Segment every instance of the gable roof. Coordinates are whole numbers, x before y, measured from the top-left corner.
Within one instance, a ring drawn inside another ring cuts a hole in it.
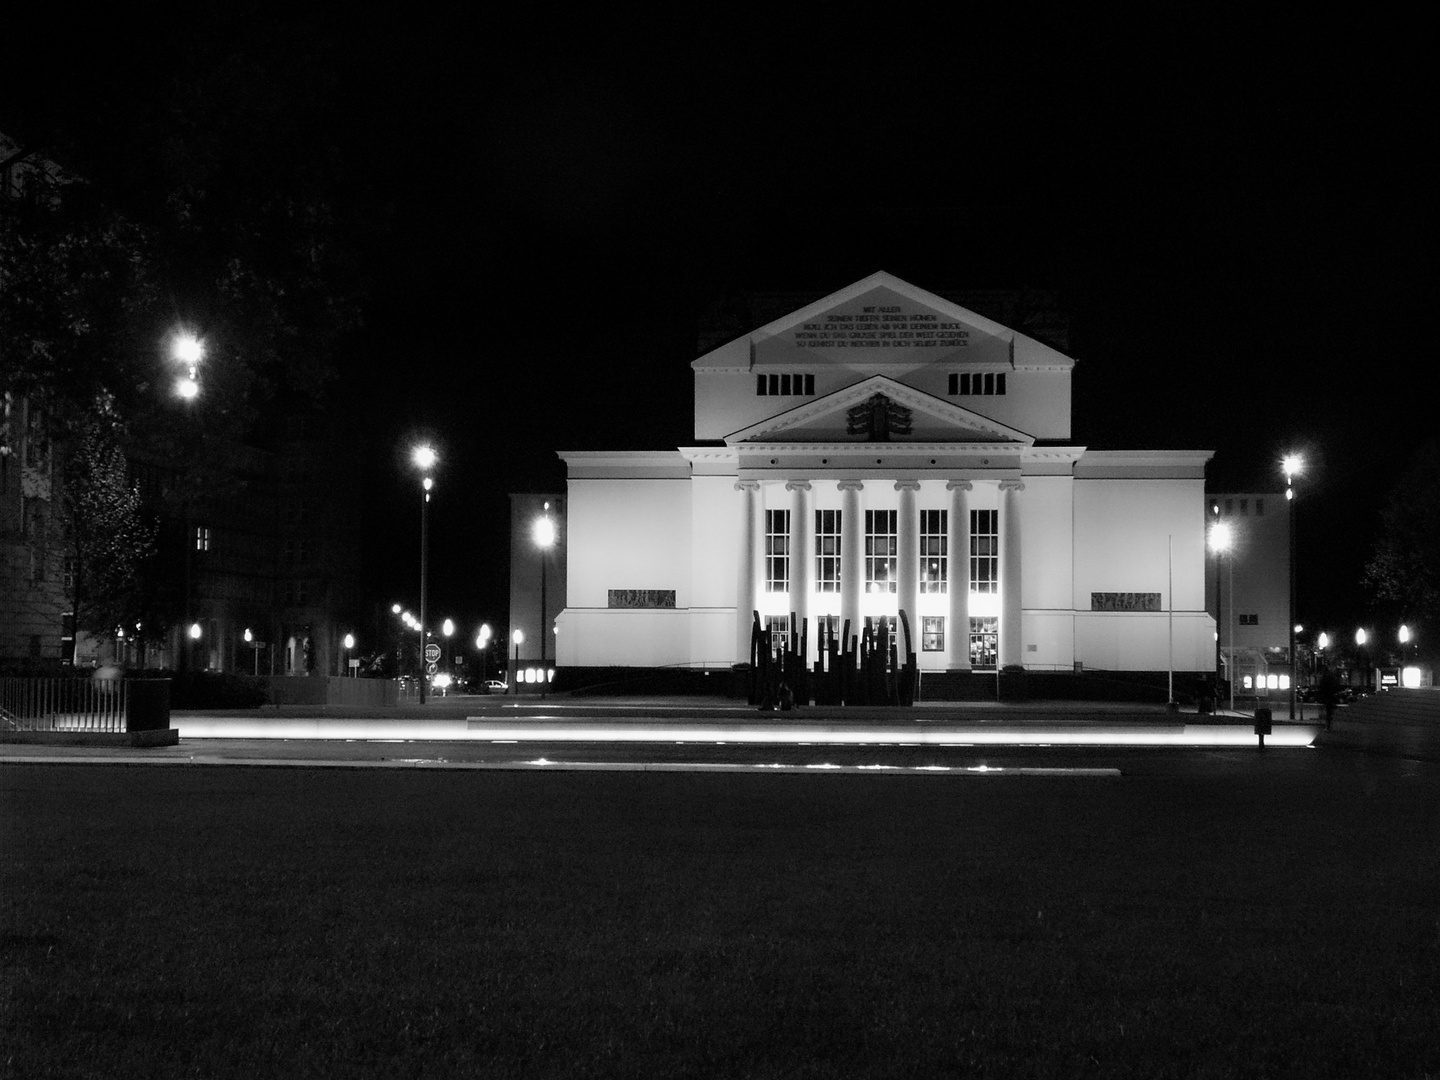
[[[693,360],[694,370],[749,370],[770,365],[836,365],[872,370],[878,366],[893,370],[912,369],[934,363],[961,364],[975,362],[1019,368],[1071,368],[1075,361],[1054,348],[881,270],[755,329]]]

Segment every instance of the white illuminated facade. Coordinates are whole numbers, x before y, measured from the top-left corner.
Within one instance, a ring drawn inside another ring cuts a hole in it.
[[[752,612],[786,633],[803,619],[813,660],[822,624],[858,636],[866,620],[907,616],[917,661],[924,670],[964,672],[1016,665],[1035,670],[1213,671],[1215,622],[1206,610],[1206,451],[1096,451],[1071,444],[1071,378],[1076,361],[1043,343],[885,273],[878,273],[707,352],[693,362],[695,445],[651,452],[563,451],[568,474],[566,591],[554,639],[559,667],[716,666],[748,660]]]

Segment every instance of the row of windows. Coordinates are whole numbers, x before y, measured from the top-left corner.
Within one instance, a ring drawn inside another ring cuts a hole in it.
[[[865,515],[864,555],[865,563],[864,589],[868,593],[897,592],[898,532],[896,510],[866,510]],[[970,515],[969,579],[972,593],[998,592],[998,510],[971,510]],[[920,512],[920,591],[924,593],[946,593],[948,576],[948,510],[940,509]],[[815,515],[815,586],[819,593],[839,593],[841,578],[841,510],[816,510]],[[790,514],[789,510],[766,509],[765,554],[765,587],[768,592],[788,592],[790,585]]]
[[[948,393],[952,396],[985,396],[1004,395],[1006,391],[1006,374],[1002,372],[992,372],[980,373],[950,373],[948,383]]]
[[[948,395],[953,396],[993,396],[1006,394],[1006,372],[969,372],[948,374]],[[815,392],[814,374],[802,373],[765,373],[756,375],[756,396],[813,396]]]
[[[995,669],[998,653],[998,617],[988,616],[969,618],[969,646],[971,666],[978,669]],[[924,616],[920,625],[921,650],[925,652],[943,652],[946,647],[946,616]],[[791,624],[789,615],[773,615],[766,618],[765,625],[772,635],[772,647],[783,651],[789,644]],[[815,618],[819,648],[824,648],[837,640],[842,629],[839,615],[826,615]],[[898,640],[898,619],[894,616],[870,616],[865,618],[865,628],[870,631],[872,641],[877,639],[883,623],[891,642]]]
[[[790,373],[778,374],[757,374],[756,392],[758,396],[814,396],[814,374]]]

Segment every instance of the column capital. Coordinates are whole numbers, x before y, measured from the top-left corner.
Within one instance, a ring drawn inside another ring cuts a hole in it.
[[[899,491],[919,491],[921,486],[919,480],[913,479],[899,480],[894,483],[894,490]]]
[[[1000,480],[999,485],[999,491],[1022,491],[1026,488],[1023,480],[1013,479]]]
[[[946,487],[947,491],[954,491],[958,490],[967,492],[973,490],[974,485],[972,480],[967,479],[953,479],[947,482]]]
[[[864,488],[864,482],[858,479],[847,479],[836,482],[838,491],[862,491]]]
[[[734,485],[734,489],[738,491],[756,491],[760,490],[761,485],[758,480],[737,480]]]
[[[798,491],[802,491],[809,492],[812,488],[811,481],[804,479],[786,481],[785,486],[786,490],[791,492]]]

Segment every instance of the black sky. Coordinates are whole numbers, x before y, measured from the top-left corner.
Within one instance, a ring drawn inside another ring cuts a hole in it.
[[[1357,620],[1364,610],[1358,579],[1378,503],[1435,422],[1427,316],[1435,304],[1434,97],[1420,25],[1265,21],[1174,20],[1116,25],[1088,16],[1021,22],[968,6],[943,17],[871,4],[790,12],[733,8],[674,19],[608,7],[582,25],[573,13],[526,8],[526,14],[422,7],[362,21],[351,8],[274,17],[254,8],[256,25],[313,35],[318,62],[335,64],[352,105],[342,142],[358,175],[397,202],[395,231],[373,254],[378,288],[346,374],[369,449],[367,580],[377,595],[412,591],[419,514],[396,450],[415,432],[431,432],[446,454],[435,506],[433,608],[499,621],[507,604],[508,492],[561,486],[557,449],[669,448],[688,441],[695,314],[733,289],[834,290],[881,268],[921,286],[1055,289],[1070,314],[1075,373],[1075,442],[1098,447],[1215,449],[1212,482],[1232,489],[1279,490],[1278,456],[1298,445],[1317,463],[1301,506],[1301,602],[1321,621]],[[127,14],[115,25],[39,29],[22,68],[67,73],[66,93],[122,94],[163,72],[166,49],[211,29]]]

